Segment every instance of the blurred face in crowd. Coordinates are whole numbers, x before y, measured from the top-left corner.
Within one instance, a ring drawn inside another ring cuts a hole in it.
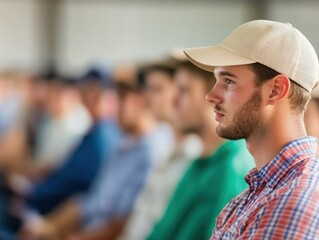
[[[118,119],[120,124],[124,131],[128,133],[135,133],[137,130],[139,126],[139,120],[142,115],[143,115],[143,111],[145,107],[145,103],[144,94],[143,92],[139,92],[128,90],[123,89],[118,91],[119,104],[118,105],[119,109],[118,110]]]
[[[146,75],[147,97],[148,102],[150,109],[153,113],[156,118],[161,121],[167,121],[172,120],[174,113],[174,102],[176,95],[176,86],[173,81],[173,78],[168,74],[162,71],[152,71]]]
[[[48,83],[39,79],[33,78],[27,82],[26,89],[26,100],[28,105],[37,109],[41,111],[44,109],[45,109],[45,104],[47,96]]]
[[[97,121],[101,119],[112,119],[116,118],[118,106],[118,100],[116,91],[112,88],[104,88],[101,84],[92,82],[93,83],[86,83],[80,86],[81,95],[83,104],[89,112],[93,119]]]
[[[79,95],[77,90],[73,87],[60,86],[60,85],[55,83],[51,83],[47,85],[45,107],[49,114],[57,117],[65,113],[69,108],[74,103],[79,101]]]
[[[9,76],[6,76],[6,74],[1,74],[0,72],[0,101],[2,101],[6,96],[9,92],[10,86],[10,81],[8,80],[11,80]]]
[[[233,140],[243,138],[248,139],[254,131],[265,129],[263,121],[261,106],[262,100],[262,96],[260,88],[256,87],[255,79],[256,77],[253,71],[247,66],[231,66],[227,67],[216,67],[215,74],[217,81],[214,87],[207,96],[207,100],[212,103],[213,103],[215,115],[215,119],[219,122],[217,129],[218,136]]]
[[[48,83],[46,89],[46,90],[45,109],[50,113],[54,115],[54,113],[58,114],[59,109],[58,105],[59,105],[57,102],[58,100],[61,96],[61,92],[59,88],[54,84],[52,83]]]
[[[178,88],[178,93],[176,101],[176,108],[180,126],[183,131],[187,133],[188,132],[201,133],[202,129],[205,124],[211,113],[211,108],[205,98],[207,92],[207,86],[204,79],[199,79],[202,78],[198,75],[193,73],[187,69],[182,68],[177,71],[175,78],[176,83]]]
[[[101,86],[97,84],[93,83],[87,83],[80,86],[80,90],[83,104],[89,111],[89,112],[93,112],[96,107],[98,104],[100,98],[103,93]]]

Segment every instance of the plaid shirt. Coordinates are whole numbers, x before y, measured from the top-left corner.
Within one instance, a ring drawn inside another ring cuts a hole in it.
[[[281,152],[269,163],[260,170],[253,169],[248,174],[245,179],[249,186],[249,188],[229,203],[218,216],[211,240],[218,239],[308,239],[319,239],[319,163],[316,157],[317,139],[312,137],[307,137],[290,142],[285,146]]]

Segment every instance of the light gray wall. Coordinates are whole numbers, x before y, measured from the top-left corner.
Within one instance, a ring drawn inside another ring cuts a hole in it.
[[[315,0],[313,1],[292,1],[291,3],[286,1],[281,2],[273,1],[269,8],[269,18],[273,20],[284,22],[289,22],[295,27],[299,29],[310,41],[316,50],[319,56],[319,1]]]
[[[39,65],[41,38],[39,31],[39,22],[37,18],[37,6],[33,0],[14,0],[6,1],[2,0],[0,3],[0,69],[13,67],[26,68],[35,68]]]
[[[11,67],[39,69],[48,64],[50,52],[61,71],[71,73],[76,72],[94,63],[106,63],[112,65],[117,63],[156,58],[177,47],[190,47],[216,44],[238,25],[250,19],[253,10],[247,1],[235,1],[231,3],[227,1],[180,1],[176,0],[168,1],[123,1],[101,0],[61,0],[57,8],[55,26],[51,29],[46,29],[46,24],[49,20],[45,20],[46,13],[45,0],[0,0],[0,69]],[[269,19],[291,23],[302,31],[319,51],[319,33],[317,25],[319,21],[319,1],[302,2],[294,1],[271,1],[266,11]],[[49,31],[55,31],[55,36],[51,36]]]
[[[78,68],[86,65],[91,61],[104,61],[113,63],[144,59],[150,59],[166,53],[173,48],[180,47],[191,47],[201,45],[210,45],[218,42],[232,29],[240,23],[244,21],[246,13],[246,7],[242,5],[234,5],[206,3],[199,3],[194,2],[157,4],[144,2],[139,2],[134,4],[114,2],[96,2],[96,4],[92,4],[87,1],[66,1],[62,8],[61,15],[61,26],[59,34],[60,38],[58,57],[61,68],[67,66],[73,68]]]

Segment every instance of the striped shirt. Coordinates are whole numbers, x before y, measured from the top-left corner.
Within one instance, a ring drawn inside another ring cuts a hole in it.
[[[319,239],[319,163],[316,157],[317,139],[312,137],[306,137],[288,143],[276,157],[259,171],[255,169],[251,170],[245,178],[249,188],[229,203],[218,216],[211,240],[220,239]]]

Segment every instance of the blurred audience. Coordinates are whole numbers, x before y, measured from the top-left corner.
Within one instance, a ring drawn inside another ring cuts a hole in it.
[[[18,223],[17,219],[12,218],[8,210],[11,203],[11,197],[12,193],[7,183],[7,180],[17,164],[21,159],[25,158],[28,154],[26,123],[27,116],[26,95],[24,82],[18,73],[5,72],[0,74],[0,230],[2,235],[4,235],[6,230],[11,226],[16,226]]]
[[[23,86],[23,82],[16,73],[5,72],[0,75],[0,169],[7,171],[11,171],[17,161],[23,158],[27,155],[27,141],[25,128],[26,126],[27,110],[25,104],[25,94]]]
[[[80,94],[76,86],[75,81],[63,78],[51,73],[49,75],[36,79],[22,79],[27,83],[25,102],[27,106],[26,133],[26,137],[28,153],[24,158],[20,158],[11,169],[13,172],[21,174],[33,181],[42,179],[63,163],[78,144],[87,132],[91,124],[91,118],[88,112],[81,102]],[[15,174],[10,177],[10,182],[13,188],[20,184],[19,175]]]
[[[185,169],[191,160],[198,156],[201,146],[200,140],[196,136],[192,136],[184,134],[177,124],[175,105],[177,91],[177,87],[174,82],[175,64],[170,61],[164,61],[148,65],[144,70],[147,89],[148,101],[153,113],[157,119],[163,122],[169,123],[172,127],[175,134],[175,141],[174,150],[170,156],[162,161],[151,173],[148,179],[145,187],[139,197],[132,213],[126,225],[124,230],[119,239],[136,240],[141,239],[145,239],[155,223],[160,218],[175,187]]]
[[[91,116],[81,102],[80,94],[76,86],[76,82],[73,80],[60,78],[57,76],[51,79],[48,79],[45,103],[45,108],[47,115],[41,123],[38,130],[36,145],[32,158],[34,163],[30,172],[30,176],[40,178],[44,177],[63,164],[71,153],[78,145],[91,126],[92,122]]]
[[[109,156],[120,140],[120,131],[114,119],[116,112],[110,113],[107,111],[109,102],[113,104],[115,96],[113,84],[110,79],[106,79],[95,71],[91,71],[80,80],[79,87],[83,99],[83,103],[86,107],[88,112],[93,120],[93,124],[76,148],[67,157],[59,167],[51,174],[42,181],[38,182],[27,199],[27,205],[30,210],[35,211],[41,215],[44,215],[49,213],[60,204],[69,197],[75,194],[88,190],[96,176],[102,162],[109,159]],[[73,119],[73,125],[81,124],[82,119]],[[82,117],[82,111],[80,107],[80,114],[76,117]]]
[[[104,164],[96,181],[88,193],[76,198],[71,199],[43,220],[30,224],[26,224],[20,235],[26,239],[64,239],[113,239],[122,228],[127,218],[131,212],[137,196],[142,188],[145,180],[151,168],[169,155],[172,144],[171,131],[166,126],[158,125],[157,121],[151,113],[148,106],[144,89],[143,76],[141,76],[135,82],[125,81],[118,81],[117,86],[119,97],[119,123],[127,135],[113,153],[110,159]]]
[[[213,87],[215,80],[213,74],[204,71],[185,60],[184,55],[176,50],[173,57],[178,59],[153,62],[138,68],[126,65],[114,68],[111,75],[93,67],[80,78],[68,78],[53,74],[40,77],[29,74],[14,72],[0,72],[0,239],[41,240],[128,240],[157,239],[174,240],[209,239],[217,216],[226,203],[247,187],[244,177],[254,166],[252,156],[247,152],[244,140],[229,141],[216,136],[217,123],[211,116],[212,107],[204,98]],[[305,123],[308,135],[319,137],[319,104],[318,95],[313,95],[305,113]]]
[[[189,62],[183,62],[178,69],[176,75],[176,81],[178,88],[177,109],[179,124],[185,133],[196,133],[202,139],[203,145],[202,151],[199,158],[193,160],[177,185],[176,189],[168,204],[166,210],[147,238],[151,240],[155,239],[180,240],[194,239],[198,240],[205,239],[209,239],[214,223],[216,217],[227,202],[248,186],[243,179],[246,174],[253,166],[253,161],[251,156],[246,149],[244,141],[227,141],[217,136],[215,129],[218,123],[211,118],[212,108],[205,99],[205,95],[211,90],[214,84],[214,76],[210,73],[204,71],[197,68]]]

